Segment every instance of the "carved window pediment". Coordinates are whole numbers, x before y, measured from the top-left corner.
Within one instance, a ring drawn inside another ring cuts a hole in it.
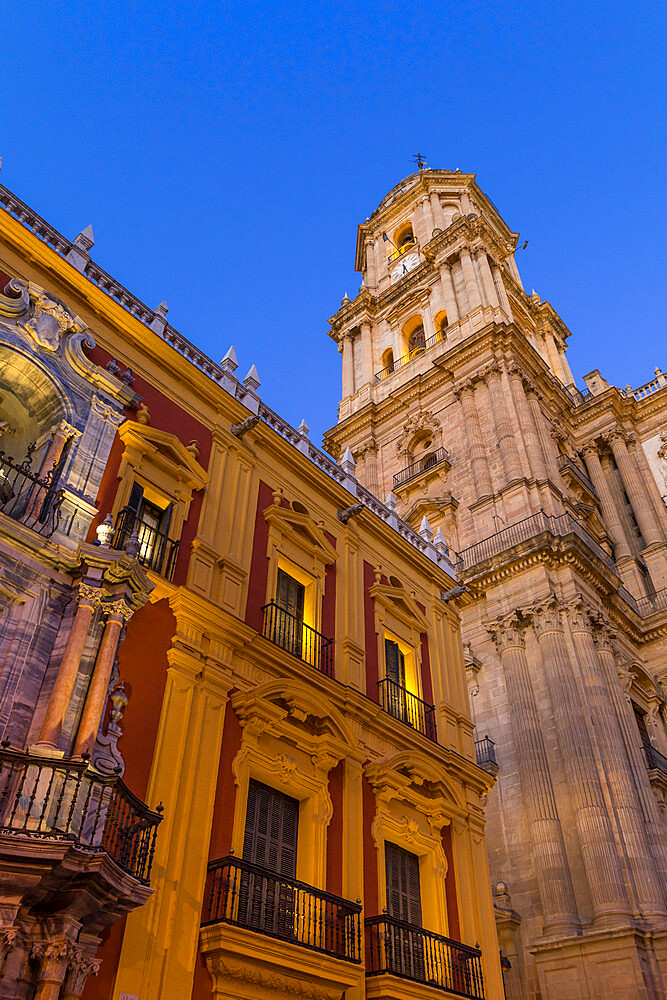
[[[429,626],[428,621],[415,600],[404,588],[380,584],[376,584],[370,589],[370,594],[377,604],[396,618],[413,632],[422,633],[427,631]]]
[[[209,481],[208,473],[199,463],[189,449],[174,435],[166,431],[134,421],[127,420],[120,426],[118,433],[125,447],[124,462],[143,467],[151,466],[174,483],[182,484],[191,491],[202,489]]]
[[[337,557],[337,552],[327,538],[322,528],[309,515],[296,511],[289,507],[283,507],[274,504],[264,511],[264,517],[274,532],[290,540],[299,548],[303,549],[317,562],[323,566],[333,563]]]

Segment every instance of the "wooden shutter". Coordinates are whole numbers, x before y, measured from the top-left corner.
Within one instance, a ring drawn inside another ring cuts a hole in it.
[[[389,915],[420,928],[422,921],[419,869],[419,857],[389,842],[385,842],[385,851],[387,907]]]
[[[645,713],[640,710],[637,706],[633,704],[633,708],[637,725],[644,748],[652,749],[652,745],[649,734],[646,721]]]
[[[132,486],[129,499],[126,506],[132,511],[135,517],[139,515],[143,500],[144,492],[142,486],[135,482]]]
[[[405,662],[404,655],[400,650],[397,643],[395,641],[385,638],[385,655],[386,677],[401,687],[405,687]]]
[[[276,603],[286,611],[295,617],[300,621],[303,621],[305,587],[281,569],[278,570]]]
[[[291,878],[296,878],[296,862],[299,802],[256,781],[250,780],[249,787],[243,853],[243,858],[252,863]]]

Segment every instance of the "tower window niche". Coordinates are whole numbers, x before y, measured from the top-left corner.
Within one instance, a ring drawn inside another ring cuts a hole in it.
[[[436,342],[446,339],[447,335],[448,319],[446,311],[442,310],[434,316],[434,322],[436,337]]]
[[[403,328],[402,334],[406,352],[410,360],[418,356],[425,348],[426,344],[425,335],[422,317],[418,315],[406,322]]]

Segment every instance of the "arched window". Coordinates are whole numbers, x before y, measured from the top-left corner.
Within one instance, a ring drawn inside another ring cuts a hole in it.
[[[408,252],[415,242],[415,238],[413,232],[412,227],[409,223],[398,228],[394,235],[394,243],[398,256]]]
[[[394,363],[393,350],[390,348],[383,352],[382,357],[382,371],[383,377],[385,377],[394,371]]]
[[[446,311],[442,310],[434,316],[434,321],[436,336],[436,341],[445,340],[447,335],[448,319]]]
[[[423,325],[420,325],[414,328],[410,334],[408,340],[408,352],[411,356],[415,353],[425,349],[425,335]]]
[[[430,468],[437,464],[438,460],[436,453],[433,451],[428,453],[423,457],[422,462],[422,471],[425,471]]]

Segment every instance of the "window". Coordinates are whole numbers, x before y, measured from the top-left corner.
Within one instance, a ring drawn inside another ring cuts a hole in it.
[[[254,867],[244,867],[239,892],[239,923],[264,932],[282,937],[293,937],[295,925],[295,892],[292,882],[296,876],[296,867],[299,802],[251,778],[249,785],[243,848],[243,861]]]
[[[297,656],[301,657],[303,648],[303,635],[305,586],[279,567],[277,577],[275,634],[274,641]]]
[[[382,356],[382,361],[383,371],[386,375],[393,373],[394,367],[393,350],[389,349],[384,352]]]
[[[120,512],[117,521],[114,547],[122,549],[136,529],[139,546],[138,558],[145,565],[156,572],[169,578],[173,575],[178,543],[169,537],[169,530],[173,509],[173,503],[159,502],[160,498],[153,494],[150,500],[145,494],[145,488],[136,482],[132,486],[128,503]]]
[[[390,923],[387,929],[387,948],[391,971],[395,974],[419,980],[425,980],[424,939],[419,930],[422,924],[419,860],[418,856],[390,842],[385,842],[386,897],[388,915],[403,925]]]
[[[409,353],[422,350],[425,348],[425,338],[424,329],[422,324],[414,329],[410,335],[408,345]]]

